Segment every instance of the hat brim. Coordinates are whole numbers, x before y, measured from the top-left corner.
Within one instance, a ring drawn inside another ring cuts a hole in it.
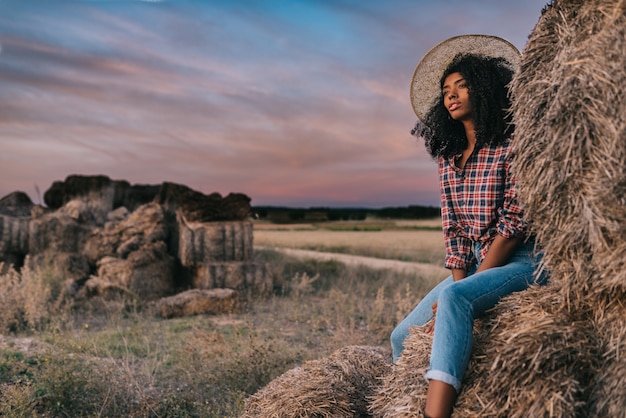
[[[511,65],[511,69],[515,72],[519,66],[520,58],[520,53],[516,47],[509,42],[499,37],[488,35],[462,35],[450,38],[438,44],[427,52],[417,65],[414,71],[411,83],[410,92],[411,103],[415,113],[419,120],[424,122],[425,117],[437,100],[441,93],[439,84],[441,76],[452,60],[459,53],[477,54],[489,57],[502,57]]]

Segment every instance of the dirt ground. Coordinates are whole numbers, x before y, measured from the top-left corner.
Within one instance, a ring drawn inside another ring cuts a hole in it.
[[[257,246],[256,249],[271,249],[285,254],[291,256],[301,258],[309,258],[321,260],[335,260],[348,265],[363,265],[370,268],[395,270],[399,272],[414,273],[422,275],[433,275],[440,276],[445,279],[449,273],[447,269],[426,263],[408,262],[370,257],[358,256],[338,253],[324,252],[287,248]]]

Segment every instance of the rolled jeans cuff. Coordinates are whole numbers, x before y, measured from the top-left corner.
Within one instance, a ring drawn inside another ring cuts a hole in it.
[[[429,370],[425,375],[428,380],[436,380],[450,385],[454,387],[458,395],[461,389],[461,381],[455,377],[447,373],[441,371],[435,370]]]

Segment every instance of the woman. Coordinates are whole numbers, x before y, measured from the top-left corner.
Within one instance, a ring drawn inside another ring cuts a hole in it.
[[[517,202],[514,178],[511,171],[511,156],[510,146],[514,128],[508,111],[510,103],[507,89],[519,59],[519,53],[515,47],[500,38],[481,35],[467,35],[448,39],[429,51],[419,63],[414,73],[411,92],[412,105],[420,121],[414,132],[424,137],[428,151],[438,162],[441,196],[442,222],[446,252],[445,267],[451,270],[451,275],[429,292],[413,311],[394,330],[391,335],[394,363],[399,357],[410,327],[427,325],[425,331],[434,335],[429,370],[426,375],[429,384],[424,414],[429,417],[446,417],[450,415],[471,355],[474,319],[496,304],[505,295],[526,289],[532,282],[545,283],[546,278],[534,275],[537,262],[532,241],[526,234],[527,226]]]

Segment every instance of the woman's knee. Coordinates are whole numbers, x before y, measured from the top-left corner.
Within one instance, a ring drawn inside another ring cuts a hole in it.
[[[449,286],[444,289],[441,292],[438,299],[438,311],[442,308],[446,309],[447,308],[469,306],[470,304],[464,295],[462,290],[460,286]]]
[[[392,346],[402,346],[402,345],[408,334],[408,331],[406,325],[405,327],[403,323],[400,323],[392,332],[390,338]]]

